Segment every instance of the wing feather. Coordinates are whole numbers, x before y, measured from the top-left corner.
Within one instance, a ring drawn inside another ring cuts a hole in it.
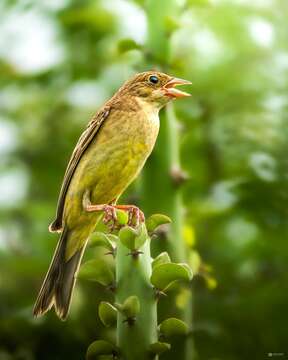
[[[56,216],[55,220],[50,224],[49,229],[50,232],[61,232],[62,229],[64,204],[65,204],[65,199],[68,188],[76,168],[82,156],[94,137],[96,135],[105,119],[107,118],[110,112],[110,106],[106,106],[101,110],[92,118],[87,127],[79,139],[70,159],[67,167],[65,173],[59,196],[58,201],[57,207]]]

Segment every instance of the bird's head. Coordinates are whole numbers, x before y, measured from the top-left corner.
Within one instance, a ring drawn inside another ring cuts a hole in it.
[[[189,81],[170,76],[164,73],[155,71],[150,71],[137,74],[126,82],[119,91],[120,93],[130,95],[150,104],[158,108],[161,108],[171,100],[178,98],[190,96],[190,94],[179,90],[179,89],[174,88],[178,85],[182,85],[191,84],[191,82]]]

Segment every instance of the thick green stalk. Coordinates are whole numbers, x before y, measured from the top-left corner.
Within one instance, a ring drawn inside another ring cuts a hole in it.
[[[151,266],[150,247],[150,239],[148,238],[140,250],[144,253],[135,256],[127,255],[130,251],[119,241],[117,248],[116,263],[116,281],[117,285],[116,296],[116,303],[123,304],[129,296],[137,296],[140,303],[140,311],[136,316],[134,321],[129,322],[121,312],[118,312],[117,321],[117,345],[120,349],[122,358],[126,360],[151,360],[151,354],[149,357],[149,346],[153,343],[157,342],[157,305],[153,288],[150,282],[150,278],[152,270]]]
[[[155,213],[158,208],[158,212],[167,214],[172,220],[171,228],[167,236],[167,240],[165,243],[165,249],[162,248],[162,244],[157,246],[158,242],[155,241],[154,248],[154,252],[158,253],[163,250],[168,251],[173,261],[180,262],[185,260],[185,245],[182,239],[183,218],[182,207],[182,202],[180,189],[172,175],[173,171],[179,170],[179,153],[177,125],[172,104],[166,108],[166,112],[162,115],[160,120],[161,124],[161,128],[156,147],[152,155],[149,160],[149,164],[143,173],[142,186],[142,206],[146,214],[150,214]]]
[[[151,214],[157,211],[168,215],[172,220],[170,230],[167,234],[165,242],[156,241],[152,249],[154,254],[167,250],[173,262],[185,262],[187,250],[182,236],[183,222],[183,208],[181,196],[181,188],[177,180],[181,179],[179,156],[179,140],[177,128],[177,120],[175,116],[172,103],[161,116],[160,123],[160,131],[156,146],[149,160],[149,165],[145,167],[142,180],[142,207],[147,215]],[[179,7],[176,1],[172,0],[148,0],[147,5],[148,35],[147,48],[149,53],[155,64],[161,65],[162,69],[169,72],[170,48],[170,44],[169,29],[167,29],[167,18],[172,17],[176,17],[179,12]],[[177,308],[175,304],[175,299],[171,298],[164,307],[160,305],[160,317],[166,317],[173,314],[183,319],[191,326],[192,308],[191,297],[184,309]],[[171,352],[164,354],[163,359],[174,359],[176,355],[179,360],[192,359],[192,343],[190,338],[187,342],[184,339],[173,347]]]
[[[173,261],[183,261],[185,254],[185,250],[181,235],[182,223],[182,204],[180,190],[173,181],[172,172],[179,169],[179,145],[176,119],[172,105],[171,103],[161,115],[160,124],[160,131],[156,146],[149,161],[149,166],[145,167],[143,178],[142,206],[146,214],[150,214],[159,211],[170,216],[173,221],[171,232],[167,243],[168,251],[171,256]],[[175,0],[148,0],[147,5],[148,35],[147,47],[155,62],[166,68],[170,58],[170,39],[166,25],[168,16],[176,16],[179,10]]]

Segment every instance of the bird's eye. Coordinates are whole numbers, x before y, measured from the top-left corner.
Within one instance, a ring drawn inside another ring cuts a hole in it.
[[[155,75],[151,75],[149,78],[149,81],[153,84],[157,84],[159,82],[159,78]]]

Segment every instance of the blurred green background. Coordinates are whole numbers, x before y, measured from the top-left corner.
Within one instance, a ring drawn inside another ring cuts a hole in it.
[[[56,234],[49,234],[47,228],[54,215],[58,193],[67,161],[81,132],[92,115],[128,77],[136,72],[156,68],[192,81],[192,97],[175,103],[175,111],[179,122],[181,165],[189,178],[182,187],[185,209],[183,234],[190,253],[195,261],[201,257],[201,271],[193,279],[193,316],[192,335],[197,355],[200,360],[252,360],[271,358],[275,352],[282,358],[288,358],[287,338],[288,228],[288,140],[288,27],[287,23],[288,5],[287,0],[167,0],[177,6],[177,13],[165,19],[166,40],[169,45],[169,58],[154,57],[147,40],[158,36],[149,27],[149,22],[162,16],[155,0],[155,12],[147,12],[145,0],[97,0],[2,0],[0,4],[0,309],[0,360],[38,360],[83,359],[87,347],[91,341],[109,334],[99,323],[97,312],[97,294],[104,290],[92,283],[78,282],[69,319],[63,324],[52,312],[38,320],[32,318],[32,307],[43,276],[49,264],[57,239]],[[131,186],[128,197],[142,200],[137,186]]]

